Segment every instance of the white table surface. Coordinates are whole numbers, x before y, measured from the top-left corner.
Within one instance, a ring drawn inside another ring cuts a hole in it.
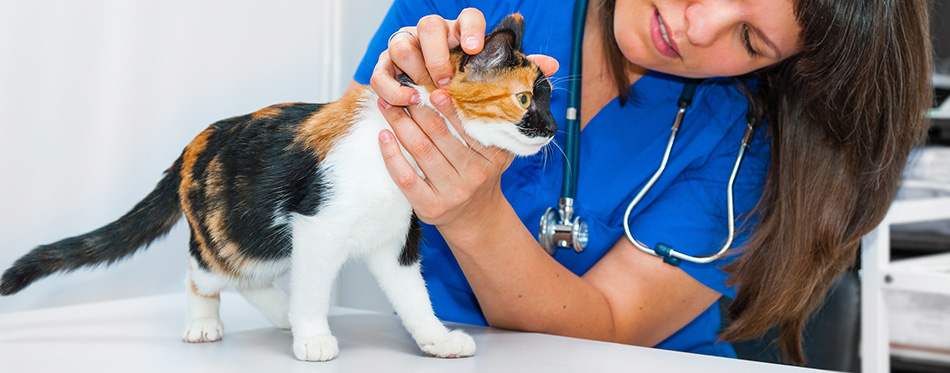
[[[218,343],[187,344],[180,341],[184,320],[184,294],[174,294],[11,313],[0,314],[0,372],[375,372],[601,372],[622,371],[653,372],[805,372],[814,370],[547,335],[507,331],[477,326],[450,324],[452,328],[462,328],[474,337],[478,348],[475,357],[460,359],[440,359],[424,356],[393,315],[342,308],[334,308],[329,322],[340,344],[340,356],[329,362],[301,362],[294,359],[291,350],[292,337],[289,331],[274,328],[237,294],[225,292],[222,296],[221,316],[225,327],[224,339]],[[1,302],[14,302],[14,296],[1,298]]]

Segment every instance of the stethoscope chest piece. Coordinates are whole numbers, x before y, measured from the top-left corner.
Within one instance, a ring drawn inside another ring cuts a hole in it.
[[[586,221],[580,217],[573,216],[573,199],[567,198],[563,198],[559,200],[559,209],[548,208],[540,221],[539,236],[539,243],[549,254],[554,255],[557,249],[564,248],[571,248],[578,253],[582,252],[586,246],[588,241],[588,229]]]

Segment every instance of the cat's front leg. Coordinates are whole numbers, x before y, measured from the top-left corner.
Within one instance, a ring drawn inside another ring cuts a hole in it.
[[[430,355],[443,358],[471,357],[476,351],[475,343],[471,336],[460,330],[449,330],[435,316],[421,272],[420,265],[417,260],[412,263],[400,263],[397,256],[403,248],[393,250],[380,250],[367,259],[368,266],[408,331],[422,350]]]
[[[296,359],[306,361],[327,361],[336,357],[339,352],[337,340],[331,333],[327,319],[331,300],[331,292],[334,281],[347,256],[346,252],[340,252],[340,245],[332,240],[331,234],[321,235],[303,231],[295,227],[293,237],[293,247],[291,271],[289,317],[293,338],[293,351]]]

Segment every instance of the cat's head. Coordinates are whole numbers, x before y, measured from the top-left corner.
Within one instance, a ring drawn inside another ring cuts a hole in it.
[[[519,14],[513,14],[503,19],[495,29],[486,36],[483,50],[475,55],[467,55],[459,47],[452,51],[451,58],[456,71],[451,83],[445,87],[452,97],[464,131],[482,144],[499,147],[521,156],[535,154],[552,140],[558,129],[550,110],[551,84],[540,68],[524,56],[521,47],[522,38],[524,31],[524,18]]]

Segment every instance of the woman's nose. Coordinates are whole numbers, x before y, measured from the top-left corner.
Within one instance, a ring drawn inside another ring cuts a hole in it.
[[[720,37],[730,30],[734,30],[741,17],[741,9],[735,0],[703,0],[688,3],[686,8],[685,15],[687,27],[686,35],[689,43],[699,46],[710,46]]]

